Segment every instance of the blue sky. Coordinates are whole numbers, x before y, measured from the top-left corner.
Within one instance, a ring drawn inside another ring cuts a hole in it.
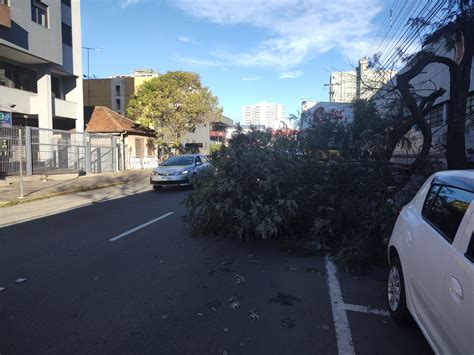
[[[323,85],[329,82],[329,71],[350,69],[365,52],[380,24],[386,17],[392,1],[382,0],[215,0],[82,0],[82,46],[101,47],[101,52],[91,52],[90,73],[99,77],[128,73],[135,69],[152,68],[162,73],[172,70],[187,70],[199,73],[202,81],[218,97],[225,114],[235,120],[240,120],[242,105],[264,101],[277,102],[285,105],[287,115],[299,109],[301,98],[328,101],[328,88]],[[84,54],[84,73],[87,68]]]

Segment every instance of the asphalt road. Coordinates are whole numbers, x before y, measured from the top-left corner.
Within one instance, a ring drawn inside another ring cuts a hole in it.
[[[243,243],[215,238],[190,238],[184,230],[181,219],[186,210],[179,204],[189,190],[167,189],[161,192],[149,191],[6,227],[0,229],[0,288],[5,288],[0,294],[0,354],[202,354],[337,354],[345,340],[349,339],[352,351],[362,354],[430,354],[430,348],[415,325],[401,330],[387,316],[376,313],[385,312],[383,271],[361,278],[356,278],[339,271],[336,275],[344,305],[360,305],[362,310],[342,310],[348,320],[345,326],[332,316],[339,304],[334,299],[334,286],[330,281],[326,258],[286,255],[277,245]],[[15,281],[20,278],[27,279],[22,284]]]

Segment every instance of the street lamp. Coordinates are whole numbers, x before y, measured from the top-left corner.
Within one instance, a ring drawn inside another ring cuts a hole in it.
[[[90,51],[93,50],[91,51],[101,52],[102,49],[98,47],[89,47],[85,46],[81,48],[84,49],[87,51],[87,79],[90,80]],[[90,106],[90,83],[88,83],[88,101],[87,106]]]

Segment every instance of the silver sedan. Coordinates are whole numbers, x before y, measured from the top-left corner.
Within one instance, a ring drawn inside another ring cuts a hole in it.
[[[192,187],[194,177],[198,171],[209,166],[208,160],[205,156],[198,154],[190,154],[188,155],[183,155],[171,157],[154,169],[150,177],[150,182],[155,190],[161,189],[165,186],[174,185],[172,186],[191,185]]]

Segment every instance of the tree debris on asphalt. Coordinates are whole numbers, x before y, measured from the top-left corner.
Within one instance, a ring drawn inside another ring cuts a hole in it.
[[[25,278],[18,278],[15,282],[20,284],[25,282],[28,280]]]
[[[257,320],[261,317],[253,310],[249,310],[249,318],[253,320]]]
[[[281,320],[281,325],[284,327],[293,328],[295,326],[295,322],[292,318],[288,317]]]
[[[238,310],[240,306],[240,302],[236,301],[235,301],[231,303],[230,308],[234,310]]]
[[[226,260],[222,261],[221,265],[222,264],[224,266],[228,266],[232,264],[234,260],[232,259],[228,259],[230,260]]]
[[[1,287],[0,288],[0,292],[7,290],[5,289],[7,288]]]
[[[236,279],[235,284],[239,284],[246,281],[244,277],[238,274],[235,274]]]
[[[213,311],[216,312],[217,308],[221,306],[221,302],[217,300],[214,300],[208,303],[208,308]]]

